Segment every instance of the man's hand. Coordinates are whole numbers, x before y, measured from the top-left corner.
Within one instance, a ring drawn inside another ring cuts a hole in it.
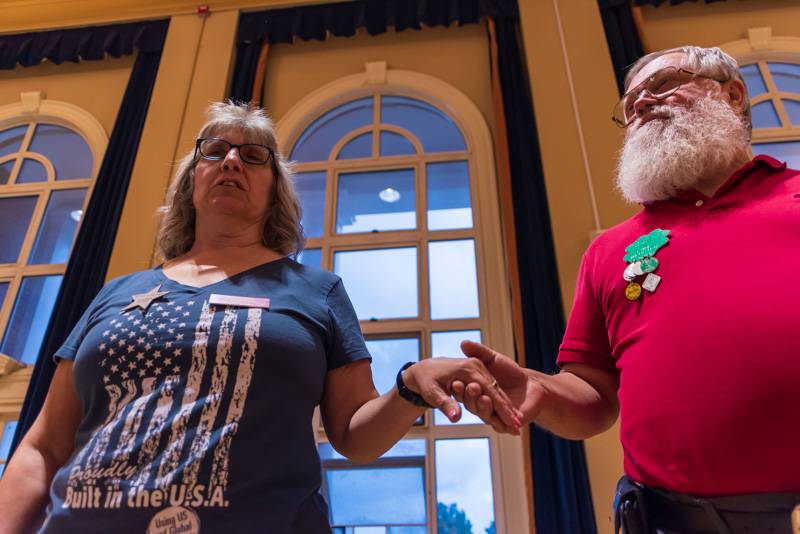
[[[457,400],[463,402],[466,408],[501,433],[516,433],[495,415],[491,390],[501,388],[509,398],[511,403],[521,416],[522,424],[528,424],[533,421],[541,409],[541,404],[545,391],[541,383],[523,369],[512,359],[481,344],[470,341],[463,341],[460,346],[464,354],[472,359],[480,360],[497,382],[496,386],[490,385],[488,391],[484,384],[456,380],[452,382],[451,389]]]
[[[498,426],[508,433],[519,434],[521,426],[520,415],[513,402],[500,385],[493,385],[495,380],[479,358],[433,358],[420,361],[403,372],[403,380],[407,387],[422,396],[428,404],[440,410],[453,422],[459,421],[461,414],[460,406],[452,397],[453,391],[450,385],[456,383],[473,385],[481,391],[486,391],[485,396],[489,405],[488,412]]]

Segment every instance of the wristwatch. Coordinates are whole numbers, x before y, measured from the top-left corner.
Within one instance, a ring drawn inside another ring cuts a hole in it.
[[[402,376],[403,372],[416,362],[408,362],[402,366],[397,375],[396,379],[396,383],[399,395],[404,399],[416,406],[428,408],[432,408],[432,406],[426,402],[422,396],[408,388],[403,381]]]

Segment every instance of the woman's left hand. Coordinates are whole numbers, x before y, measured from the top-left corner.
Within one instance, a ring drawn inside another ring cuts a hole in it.
[[[500,387],[481,361],[474,358],[442,358],[438,357],[419,361],[403,372],[403,380],[407,387],[422,396],[427,403],[439,410],[453,423],[461,418],[461,406],[452,396],[451,385],[454,380],[466,383],[477,383],[491,400],[495,412],[499,418],[513,433],[518,434],[521,427],[521,415],[513,405],[507,394]]]

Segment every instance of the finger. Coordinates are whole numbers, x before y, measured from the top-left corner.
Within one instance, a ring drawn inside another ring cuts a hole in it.
[[[421,393],[426,402],[436,409],[438,409],[453,423],[457,422],[461,416],[461,408],[458,402],[450,396],[440,387],[434,383],[432,387],[426,391]]]
[[[480,416],[478,409],[478,400],[482,393],[482,389],[480,385],[474,382],[467,385],[463,401],[462,401],[468,410],[473,413]],[[481,418],[488,422],[488,418]],[[489,412],[493,411],[493,409]]]
[[[460,346],[462,351],[466,356],[478,359],[479,360],[486,365],[491,365],[496,357],[501,354],[482,344],[468,340],[462,341]]]
[[[486,395],[480,395],[477,400],[477,410],[476,414],[484,421],[490,421],[492,417],[494,410],[493,404],[490,397]]]
[[[451,384],[450,388],[453,395],[459,402],[463,402],[464,393],[466,386],[462,381],[458,380],[454,380]]]
[[[496,432],[504,434],[509,434],[519,436],[521,433],[520,429],[509,427],[502,422],[497,416],[493,416],[489,422],[489,423]]]
[[[468,362],[474,362],[465,366],[470,377],[469,382],[476,382],[482,387],[483,393],[491,397],[495,411],[506,426],[517,428],[521,427],[520,417],[509,398],[496,381],[488,372],[483,364],[478,360],[468,360]]]

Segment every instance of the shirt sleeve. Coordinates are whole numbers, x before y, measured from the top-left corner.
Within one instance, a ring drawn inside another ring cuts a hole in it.
[[[567,324],[564,338],[560,347],[557,362],[558,366],[562,366],[566,363],[582,363],[606,370],[615,371],[615,363],[612,357],[605,317],[592,280],[593,265],[587,253],[583,258],[579,271],[573,306]]]
[[[122,281],[125,277],[120,277],[110,282],[101,289],[88,306],[74,327],[65,341],[58,350],[54,353],[53,358],[56,364],[62,359],[73,361],[76,357],[79,348],[88,330],[92,317],[113,289],[119,286]]]
[[[327,367],[329,371],[361,359],[371,359],[364,340],[356,313],[340,279],[338,279],[328,294],[327,299],[329,322],[329,334],[326,348],[327,362]]]

